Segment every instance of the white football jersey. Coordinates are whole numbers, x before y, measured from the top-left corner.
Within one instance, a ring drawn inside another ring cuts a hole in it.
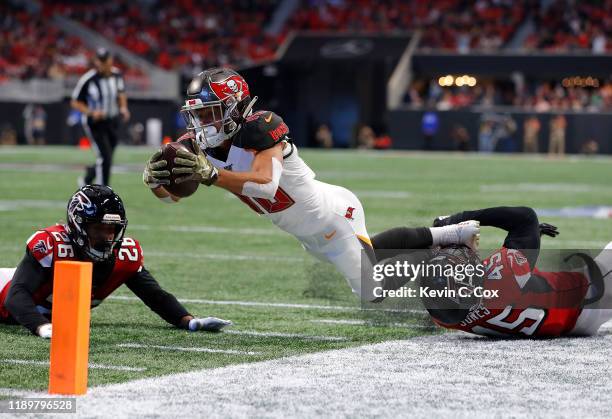
[[[275,199],[270,200],[237,195],[241,200],[259,214],[267,217],[277,226],[283,230],[299,238],[313,235],[322,231],[326,228],[326,223],[331,215],[336,209],[335,201],[323,182],[315,181],[315,174],[299,156],[297,147],[291,143],[286,143],[282,165],[283,169]],[[211,156],[207,156],[208,160],[216,167],[238,172],[250,171],[254,157],[254,153],[232,145],[226,161],[219,160]],[[347,210],[338,208],[337,211]]]

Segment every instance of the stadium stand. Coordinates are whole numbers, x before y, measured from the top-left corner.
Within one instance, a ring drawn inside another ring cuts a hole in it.
[[[4,2],[0,6],[0,14],[3,18],[0,22],[0,81],[12,78],[26,80],[33,78],[63,79],[69,76],[77,76],[81,74],[89,67],[93,52],[77,37],[70,35],[52,23],[50,11],[44,10],[38,13]],[[128,67],[118,59],[115,63],[128,76],[141,74],[139,69]]]
[[[193,0],[137,2],[125,0],[117,0],[111,2],[69,1],[55,2],[45,5],[45,9],[75,20],[93,29],[122,46],[166,70],[177,69],[187,65],[205,67],[216,65],[244,66],[273,57],[280,40],[264,33],[263,28],[270,18],[277,4],[278,0],[236,1],[216,1],[198,2]]]
[[[303,1],[301,8],[289,23],[289,27],[302,30],[379,33],[385,33],[418,29],[423,29],[423,36],[420,47],[465,52],[471,49],[486,50],[498,48],[507,42],[533,6],[533,2],[518,2],[507,0],[479,0],[472,9],[472,3],[458,0],[445,0],[433,2],[423,1],[404,2],[388,1],[346,0],[348,1]]]
[[[530,50],[540,50],[557,52],[578,51],[590,51],[597,54],[612,51],[612,44],[609,40],[612,35],[612,0],[598,1],[590,0],[575,2],[570,2],[563,0],[556,0],[547,8],[539,10],[534,19],[537,29],[525,40],[524,48]]]
[[[510,106],[527,110],[534,110],[539,112],[554,111],[612,111],[612,81],[600,82],[596,79],[579,77],[579,82],[574,83],[573,79],[565,79],[561,82],[539,81],[527,83],[522,87],[509,81],[503,81],[485,80],[478,85],[473,87],[466,86],[456,87],[440,87],[437,82],[422,79],[414,81],[404,96],[404,103],[416,108],[427,107],[433,107],[440,110],[447,110],[467,108],[472,106],[486,108],[498,106]]]

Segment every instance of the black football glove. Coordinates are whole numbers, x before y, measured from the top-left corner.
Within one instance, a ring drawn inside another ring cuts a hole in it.
[[[540,236],[545,235],[549,236],[553,238],[557,236],[559,233],[558,229],[556,226],[546,223],[540,223],[539,226]]]

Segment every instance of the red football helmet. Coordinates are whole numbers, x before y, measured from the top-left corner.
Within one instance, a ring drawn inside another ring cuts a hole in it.
[[[251,99],[248,83],[235,71],[225,68],[213,68],[204,71],[193,78],[188,87],[186,101],[181,111],[187,123],[187,129],[194,130],[196,135],[196,139],[202,148],[211,148],[219,146],[222,142],[233,137],[239,131],[242,122],[251,112],[257,97]]]

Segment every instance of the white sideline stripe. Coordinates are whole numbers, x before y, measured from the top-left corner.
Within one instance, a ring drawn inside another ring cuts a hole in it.
[[[410,328],[429,329],[433,329],[437,327],[433,325],[419,325],[407,323],[387,323],[389,324],[382,323],[378,324],[364,320],[335,319],[314,319],[310,322],[317,323],[325,324],[348,325],[366,326],[375,327],[389,327]]]
[[[199,259],[224,260],[241,261],[263,261],[270,262],[268,261],[281,262],[303,262],[307,260],[306,258],[283,256],[246,255],[244,254],[212,254],[204,252],[200,253],[176,252],[152,251],[145,251],[146,256],[162,257],[179,258],[183,257]]]
[[[412,197],[413,193],[406,191],[396,191],[374,190],[351,190],[358,198],[372,198],[395,199],[406,199]]]
[[[234,305],[241,306],[264,307],[287,308],[309,309],[320,310],[351,311],[372,311],[395,312],[419,314],[427,313],[427,310],[412,310],[390,309],[379,309],[369,308],[363,309],[359,307],[341,306],[314,305],[304,304],[280,303],[272,303],[249,301],[234,301],[216,300],[190,299],[178,298],[179,302],[184,303],[206,304],[215,305]],[[140,299],[136,297],[126,296],[114,296],[110,295],[106,300],[140,301]]]
[[[122,366],[99,364],[95,363],[91,363],[87,366],[92,369],[101,369],[121,371],[125,371],[142,372],[147,370],[147,368],[141,367],[136,367]],[[49,366],[51,362],[47,361],[26,360],[20,359],[0,359],[0,363],[23,365]]]
[[[247,331],[243,330],[224,330],[223,333],[239,335],[253,336],[258,337],[269,337],[292,338],[309,340],[326,341],[346,341],[349,339],[345,337],[335,336],[326,336],[310,335],[294,333],[268,332]]]
[[[117,344],[116,346],[121,348],[140,349],[154,349],[170,351],[187,352],[219,353],[225,354],[238,355],[262,355],[262,352],[250,351],[228,350],[200,347],[183,347],[173,346],[155,345],[151,345],[132,343],[125,343],[123,344]]]
[[[207,233],[230,234],[255,235],[283,235],[284,233],[277,229],[273,228],[239,228],[223,227],[199,225],[189,226],[165,226],[141,224],[139,225],[129,226],[130,230],[145,231],[165,231],[185,233]]]
[[[115,417],[127,417],[152,415],[163,416],[200,417],[204,411],[212,418],[237,417],[286,417],[289,407],[292,417],[301,418],[324,417],[408,417],[422,418],[437,417],[472,418],[507,417],[510,411],[513,417],[573,418],[584,416],[587,411],[589,417],[609,417],[612,400],[609,383],[612,368],[609,361],[612,339],[606,336],[596,338],[535,340],[492,340],[455,333],[444,334],[281,358],[272,360],[136,380],[131,382],[91,388],[86,396],[79,398],[79,410],[93,417],[108,417],[108,407],[112,406]],[[206,397],[196,397],[196,389],[206,388]],[[470,392],[468,404],[464,388],[487,390]],[[384,386],[384,398],[377,397]]]
[[[0,388],[0,396],[8,396],[21,397],[32,396],[41,397],[41,393],[30,390],[21,390],[9,388]]]

